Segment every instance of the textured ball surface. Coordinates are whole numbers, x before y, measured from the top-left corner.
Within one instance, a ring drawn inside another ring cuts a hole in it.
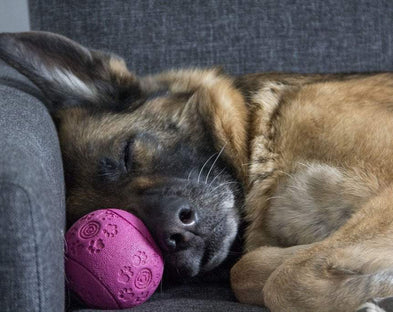
[[[159,285],[163,272],[163,260],[159,249],[142,221],[130,213],[117,209],[101,209],[93,212],[79,219],[69,230],[66,234],[66,258],[65,262],[67,279],[69,287],[89,306],[106,309],[130,308],[145,302],[154,292]]]

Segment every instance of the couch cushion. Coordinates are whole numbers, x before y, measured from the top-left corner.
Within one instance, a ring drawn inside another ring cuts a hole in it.
[[[177,67],[223,65],[225,69],[234,74],[263,71],[329,72],[376,71],[393,70],[393,1],[388,0],[306,1],[280,0],[252,1],[224,0],[212,1],[192,0],[178,1],[142,0],[129,1],[117,0],[68,0],[30,0],[31,20],[32,29],[53,31],[66,35],[90,47],[112,51],[126,58],[130,69],[140,74],[157,72],[167,68]]]
[[[25,79],[0,62],[0,229],[0,301],[1,311],[61,311],[64,303],[63,231],[65,224],[65,206],[63,172],[59,145],[54,125],[44,106],[40,101],[28,94],[11,86],[21,84]],[[35,89],[30,85],[22,83],[30,89]]]
[[[167,289],[162,290],[158,289],[156,292],[148,301],[141,305],[127,310],[122,310],[120,311],[139,312],[190,312],[221,311],[230,312],[234,311],[241,312],[268,312],[266,308],[242,304],[236,301],[230,289],[221,283],[202,284],[198,283],[193,284],[173,286]],[[94,312],[98,310],[80,308],[74,311],[83,312]]]

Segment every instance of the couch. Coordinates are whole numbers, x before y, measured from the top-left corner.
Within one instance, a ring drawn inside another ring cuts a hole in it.
[[[364,72],[393,70],[393,2],[389,0],[370,0],[324,1],[268,0],[262,1],[240,0],[186,0],[182,1],[136,0],[132,1],[112,0],[29,0],[31,29],[52,31],[65,35],[91,48],[110,51],[124,57],[130,69],[139,76],[175,67],[206,66],[219,65],[232,75],[261,71],[316,72]],[[65,228],[65,195],[61,156],[55,128],[39,91],[25,78],[3,63],[0,63],[0,234],[0,306],[1,311],[97,311],[86,308],[65,289],[63,254],[63,240]],[[237,303],[229,287],[227,265],[204,277],[184,283],[164,282],[150,300],[131,311],[268,311],[264,308]]]

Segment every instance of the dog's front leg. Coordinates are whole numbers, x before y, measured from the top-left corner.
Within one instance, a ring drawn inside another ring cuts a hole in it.
[[[237,299],[241,302],[249,304],[262,305],[264,304],[262,291],[265,284],[271,273],[285,261],[301,250],[311,247],[313,245],[300,245],[286,248],[274,247],[260,247],[244,255],[234,266],[231,270],[231,285]]]
[[[363,303],[372,298],[381,298],[393,296],[393,186],[392,184],[364,205],[335,233],[326,239],[305,250],[298,252],[274,270],[263,286],[263,300],[266,306],[273,312],[305,312],[309,311],[330,312],[347,312],[354,311]]]

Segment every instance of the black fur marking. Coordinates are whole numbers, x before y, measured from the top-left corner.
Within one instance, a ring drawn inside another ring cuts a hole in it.
[[[138,83],[131,75],[126,77],[118,77],[111,71],[110,62],[112,55],[87,49],[65,37],[45,32],[27,32],[25,33],[6,33],[0,34],[0,58],[31,80],[42,92],[47,100],[46,103],[50,111],[73,106],[84,107],[90,107],[120,111],[142,104],[138,100],[143,96]]]
[[[132,145],[134,141],[132,138],[130,141],[129,139],[125,145],[122,156],[123,156],[124,166],[127,172],[129,173],[131,172],[133,167],[132,166]]]
[[[114,182],[118,181],[124,170],[122,169],[122,165],[121,165],[116,161],[111,158],[105,157],[101,159],[100,159],[97,170],[97,174],[101,182],[113,183]]]

